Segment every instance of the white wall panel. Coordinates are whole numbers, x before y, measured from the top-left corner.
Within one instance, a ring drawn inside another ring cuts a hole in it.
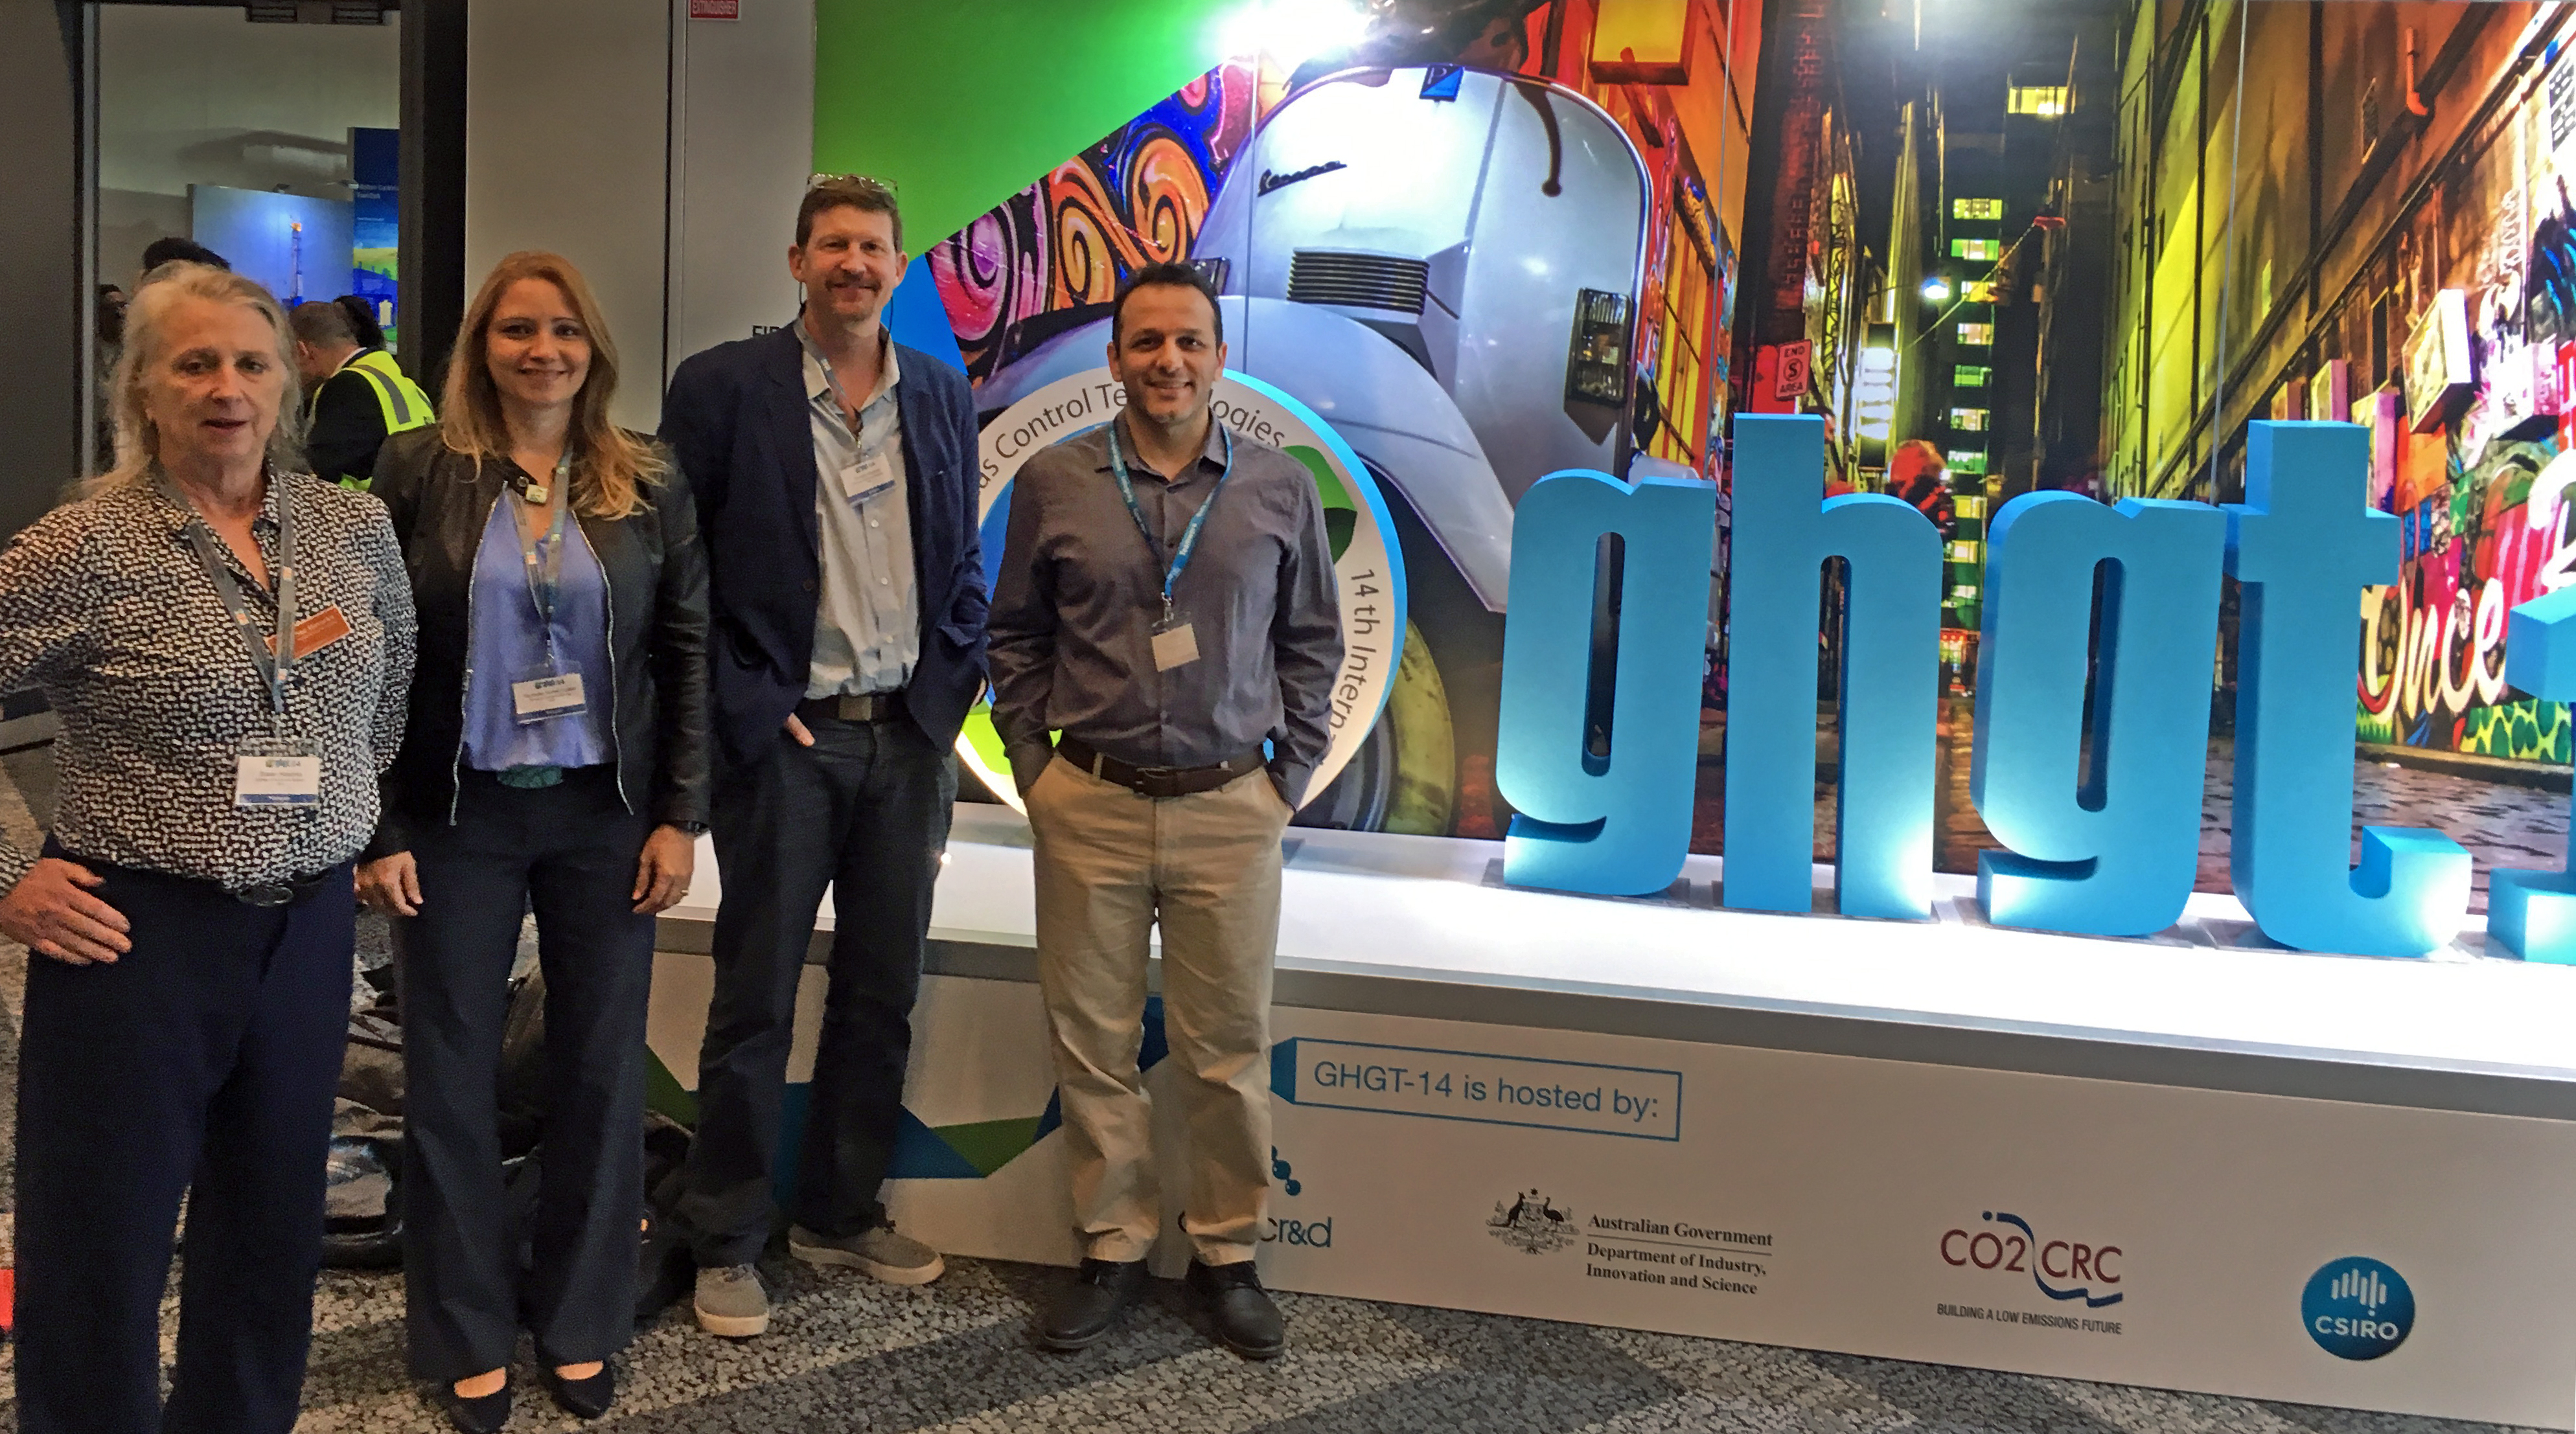
[[[649,0],[472,0],[468,14],[466,276],[468,299],[499,258],[530,247],[560,252],[582,270],[602,305],[625,372],[613,413],[626,426],[650,431],[658,419],[663,368],[672,7]]]

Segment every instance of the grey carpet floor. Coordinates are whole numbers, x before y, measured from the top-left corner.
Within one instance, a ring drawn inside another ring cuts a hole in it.
[[[1051,1356],[1033,1347],[1026,1331],[1053,1271],[959,1259],[936,1285],[909,1290],[776,1259],[763,1267],[777,1306],[770,1333],[741,1344],[702,1336],[679,1307],[644,1329],[619,1365],[623,1395],[609,1419],[587,1427],[555,1410],[536,1381],[524,1341],[518,1362],[516,1431],[591,1429],[607,1434],[824,1434],[828,1431],[1117,1431],[1121,1434],[1367,1434],[1452,1430],[1518,1434],[1657,1434],[1670,1430],[1739,1434],[2477,1434],[2494,1426],[2162,1392],[1323,1297],[1281,1296],[1292,1329],[1292,1351],[1274,1364],[1249,1364],[1215,1347],[1194,1327],[1176,1286],[1161,1281],[1119,1336],[1080,1356]],[[404,1376],[400,1274],[329,1272],[321,1283],[301,1433],[431,1434],[445,1427]],[[12,1189],[16,1034],[27,955],[0,942],[0,1208]],[[50,807],[51,775],[41,753],[0,756],[0,830],[26,841]],[[164,1304],[164,1344],[175,1334],[175,1297]],[[0,1264],[8,1263],[8,1221],[0,1217]]]

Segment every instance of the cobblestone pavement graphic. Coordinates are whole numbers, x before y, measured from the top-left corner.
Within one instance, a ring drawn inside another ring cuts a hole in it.
[[[2484,1434],[2500,1426],[2183,1394],[1343,1299],[1281,1295],[1293,1335],[1289,1355],[1269,1365],[1247,1363],[1209,1344],[1173,1282],[1160,1281],[1118,1336],[1076,1357],[1039,1352],[1026,1332],[1054,1271],[955,1258],[941,1282],[912,1290],[773,1257],[761,1270],[777,1304],[771,1333],[739,1344],[701,1335],[681,1306],[652,1321],[618,1363],[622,1396],[609,1419],[586,1425],[555,1410],[533,1375],[533,1354],[524,1341],[515,1362],[513,1430],[651,1434],[820,1434],[824,1431],[1095,1431],[1099,1434],[1363,1434],[1459,1430],[1490,1434],[1660,1434],[1664,1431],[1782,1434]],[[404,1375],[401,1275],[397,1272],[325,1272],[299,1434],[438,1434],[446,1427]],[[0,943],[0,1205],[9,1201],[24,948]],[[0,828],[16,840],[34,839],[51,784],[40,758],[0,757]],[[162,1310],[165,1351],[177,1328],[176,1271]],[[0,1217],[0,1265],[9,1259],[8,1220]],[[11,1376],[11,1354],[0,1346],[0,1390]],[[16,1426],[14,1403],[0,1398],[0,1421]]]
[[[2569,794],[2356,758],[2352,860],[2359,860],[2360,829],[2365,825],[2430,826],[2459,841],[2473,856],[2472,912],[2484,913],[2491,869],[2498,866],[2559,869],[2567,856]],[[1999,847],[1978,816],[1969,792],[1969,725],[1963,707],[1954,707],[1943,726],[1938,752],[1936,870],[1973,875],[1978,852]],[[2196,890],[2230,891],[2228,863],[2234,781],[2232,737],[2212,735],[2207,757]],[[1720,851],[1723,840],[1723,768],[1713,741],[1704,734],[1693,851]],[[1836,802],[1829,728],[1821,747],[1815,797],[1816,862],[1831,862]]]

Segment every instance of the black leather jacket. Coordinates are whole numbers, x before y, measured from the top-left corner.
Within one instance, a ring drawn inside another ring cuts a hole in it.
[[[610,731],[620,792],[628,808],[663,824],[707,822],[710,799],[710,722],[708,702],[708,570],[685,480],[660,444],[636,434],[663,456],[669,475],[644,512],[621,521],[577,516],[580,529],[602,567],[608,590],[610,678],[614,696]],[[372,494],[387,506],[404,554],[418,612],[420,640],[404,741],[384,780],[383,816],[368,858],[408,850],[414,824],[453,821],[462,748],[470,602],[475,558],[493,510],[516,467],[505,460],[480,464],[445,448],[436,425],[392,436],[377,457]]]

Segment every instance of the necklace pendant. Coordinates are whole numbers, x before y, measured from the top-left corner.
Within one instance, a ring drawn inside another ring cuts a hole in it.
[[[543,506],[550,502],[551,490],[546,484],[532,483],[526,487],[524,494],[526,501],[534,505]]]

